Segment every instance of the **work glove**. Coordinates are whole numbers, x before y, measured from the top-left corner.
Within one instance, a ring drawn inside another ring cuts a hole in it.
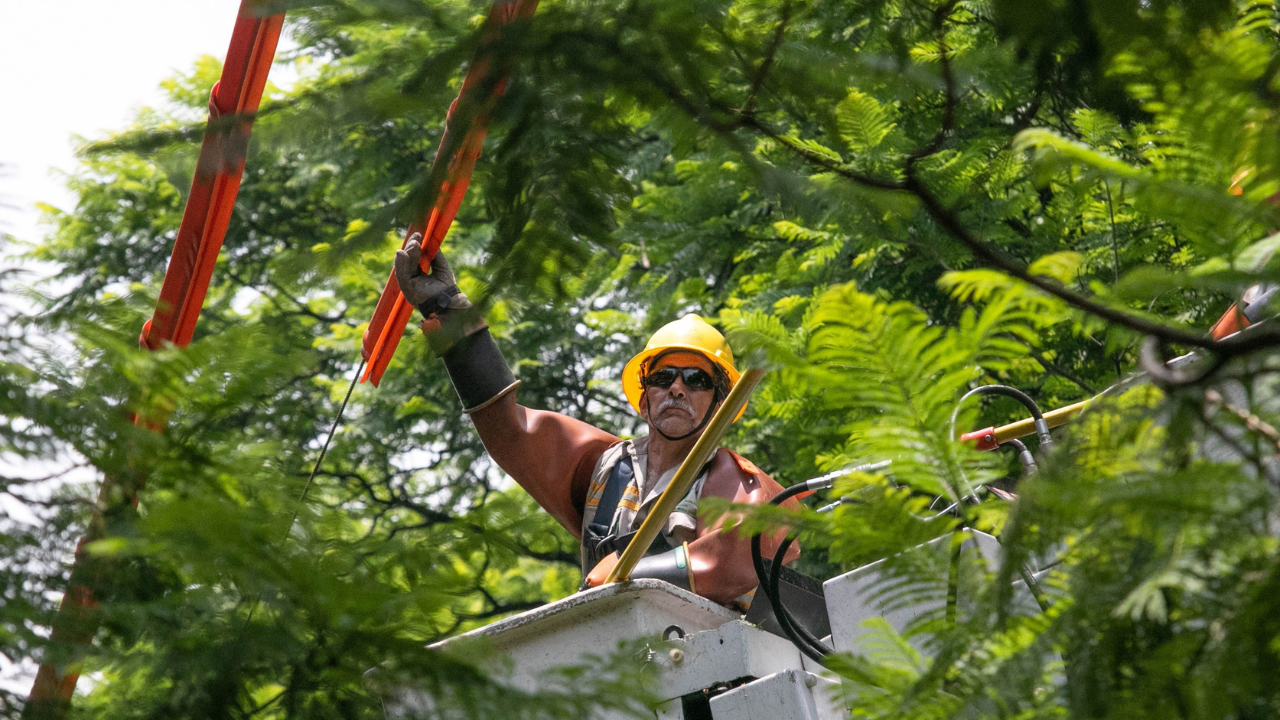
[[[473,307],[468,297],[458,289],[456,279],[443,254],[438,252],[431,262],[431,274],[424,273],[420,268],[422,235],[416,232],[402,250],[397,251],[394,263],[394,271],[400,288],[406,300],[415,307],[427,318],[435,316],[443,317],[453,310],[463,310]]]
[[[592,587],[597,587],[603,584],[620,559],[619,553],[615,552],[603,557],[584,579],[580,590]]]

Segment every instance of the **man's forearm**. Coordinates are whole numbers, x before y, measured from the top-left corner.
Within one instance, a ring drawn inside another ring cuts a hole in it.
[[[684,589],[696,592],[696,582],[690,560],[690,550],[688,544],[681,544],[680,546],[666,552],[644,557],[636,565],[630,574],[630,579],[650,578],[663,580]]]
[[[479,314],[469,309],[456,313],[441,313],[445,317],[423,323],[423,329],[432,348],[442,358],[465,411],[469,414],[491,458],[576,537],[580,532],[582,504],[595,460],[617,438],[585,423],[556,413],[534,410],[517,405],[514,390],[518,384]]]
[[[510,370],[497,345],[486,326],[461,337],[441,355],[465,412],[469,414],[482,409],[516,388],[519,384]]]

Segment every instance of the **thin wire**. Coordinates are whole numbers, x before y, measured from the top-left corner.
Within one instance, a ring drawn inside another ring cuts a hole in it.
[[[363,358],[350,383],[336,417],[327,435],[323,446],[304,487],[299,497],[298,504],[282,538],[282,542],[286,541],[300,513],[303,504],[325,457],[336,431],[341,423],[350,399],[366,364]],[[255,594],[240,633],[241,638],[252,620],[261,598]]]
[[[303,504],[325,457],[336,431],[340,425],[349,401],[357,384],[357,380],[361,375],[367,361],[362,359],[360,365],[350,383],[342,403],[323,445],[320,453],[299,497],[298,505],[285,532],[286,541],[300,513]]]

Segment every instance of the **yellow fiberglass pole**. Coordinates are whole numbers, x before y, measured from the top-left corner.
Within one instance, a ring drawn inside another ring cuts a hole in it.
[[[686,494],[702,468],[717,448],[721,439],[734,419],[745,405],[750,395],[765,374],[764,369],[748,369],[741,376],[671,480],[622,554],[618,562],[605,580],[605,584],[627,581],[635,566],[653,542],[680,501]]]
[[[1082,412],[1094,398],[1070,405],[1043,414],[1048,428],[1058,427],[1072,420]],[[1031,434],[1035,432],[1033,419],[1027,418],[995,429],[994,434],[996,443],[999,444],[1015,438],[1020,438]]]

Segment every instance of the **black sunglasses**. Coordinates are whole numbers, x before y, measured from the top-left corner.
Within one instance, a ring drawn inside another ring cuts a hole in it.
[[[678,377],[682,378],[684,386],[692,390],[712,390],[717,386],[711,374],[701,368],[688,367],[682,368],[666,367],[647,374],[644,378],[643,384],[647,387],[669,388]]]

